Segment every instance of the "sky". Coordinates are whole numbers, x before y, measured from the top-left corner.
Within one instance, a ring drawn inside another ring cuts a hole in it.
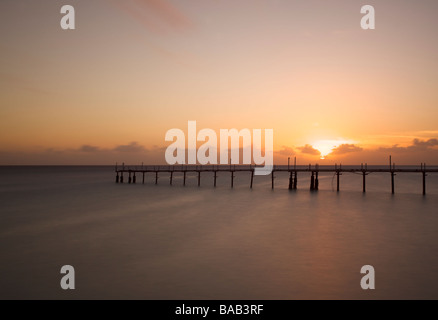
[[[187,132],[187,121],[197,121],[197,129],[210,128],[219,133],[219,129],[274,129],[274,163],[287,164],[287,158],[296,156],[299,163],[386,164],[390,154],[401,164],[438,163],[438,25],[436,0],[360,0],[91,0],[1,0],[0,5],[0,165],[31,164],[64,164],[165,163],[165,149],[170,143],[163,138],[169,129],[179,128]],[[374,6],[376,13],[376,30],[362,30],[360,8],[366,4]],[[75,8],[76,30],[62,30],[60,8],[67,4]]]

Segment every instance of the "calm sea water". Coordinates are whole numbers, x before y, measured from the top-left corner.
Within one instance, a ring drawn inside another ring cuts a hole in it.
[[[396,195],[390,195],[390,174],[372,174],[367,177],[367,194],[362,193],[362,176],[347,173],[341,177],[341,193],[333,192],[336,182],[331,175],[323,175],[320,180],[320,192],[309,192],[309,174],[299,174],[299,191],[287,191],[287,174],[277,174],[275,191],[270,188],[270,177],[256,177],[254,189],[249,190],[249,173],[237,174],[234,190],[230,188],[230,174],[220,174],[217,189],[213,188],[212,174],[204,174],[200,189],[195,176],[188,177],[188,186],[182,187],[182,177],[174,176],[174,185],[169,187],[169,178],[164,173],[156,187],[153,175],[146,175],[146,185],[115,184],[115,175],[112,167],[0,167],[0,298],[110,299],[115,298],[162,299],[401,299],[414,298],[438,299],[438,174],[428,175],[428,196],[421,196],[421,174],[397,174],[396,179]],[[67,264],[74,266],[76,273],[76,290],[65,291],[60,288],[60,267]],[[373,265],[376,272],[376,290],[363,291],[360,286],[360,270],[363,265]]]

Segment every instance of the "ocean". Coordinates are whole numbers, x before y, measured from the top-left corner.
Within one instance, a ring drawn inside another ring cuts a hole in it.
[[[421,173],[399,173],[395,178],[396,193],[391,195],[389,174],[374,173],[367,176],[367,193],[362,193],[362,176],[353,174],[341,175],[341,192],[335,192],[336,182],[332,174],[320,174],[320,191],[309,192],[310,174],[299,173],[298,191],[288,191],[288,174],[276,173],[275,190],[271,189],[271,177],[255,177],[253,190],[249,188],[250,173],[236,173],[235,188],[230,188],[230,174],[220,173],[217,188],[213,187],[213,174],[204,173],[198,188],[196,175],[188,175],[187,186],[182,186],[182,176],[174,174],[173,186],[169,186],[169,174],[162,173],[156,186],[153,173],[146,175],[146,184],[116,184],[114,168],[110,166],[42,166],[4,167],[0,168],[0,299],[7,299],[335,299],[438,299],[438,172],[427,176],[427,195],[423,197]],[[62,265],[72,265],[75,270],[75,290],[62,290],[60,285]],[[375,290],[363,290],[359,284],[363,275],[359,272],[365,264],[375,268]]]

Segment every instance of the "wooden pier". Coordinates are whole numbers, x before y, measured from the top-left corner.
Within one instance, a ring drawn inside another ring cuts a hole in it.
[[[362,174],[362,184],[363,192],[366,193],[366,176],[372,173],[386,173],[390,174],[391,182],[391,193],[395,194],[395,177],[397,173],[414,173],[421,174],[422,178],[422,193],[426,196],[426,178],[428,173],[438,173],[438,168],[427,168],[424,163],[417,167],[409,166],[409,168],[396,168],[390,157],[390,164],[386,169],[378,166],[368,167],[367,163],[359,166],[350,166],[344,167],[341,165],[328,166],[320,167],[319,165],[297,166],[296,163],[292,166],[288,165],[274,165],[271,174],[271,188],[274,189],[275,185],[275,174],[279,172],[285,172],[289,174],[289,181],[288,190],[296,190],[298,187],[298,173],[310,173],[310,191],[317,191],[319,188],[319,173],[333,173],[336,177],[336,190],[340,192],[340,176],[345,173]],[[115,168],[116,176],[116,183],[124,183],[124,177],[128,175],[128,183],[137,183],[137,176],[142,176],[142,183],[145,184],[145,175],[149,173],[154,174],[155,180],[155,184],[158,184],[159,175],[168,174],[171,186],[173,182],[174,173],[181,173],[183,176],[183,185],[186,186],[186,177],[187,173],[195,173],[197,176],[197,186],[201,187],[201,174],[212,173],[214,178],[214,187],[216,187],[218,174],[226,172],[230,174],[231,188],[234,188],[234,178],[236,172],[248,172],[250,176],[249,188],[253,188],[254,176],[255,169],[264,166],[244,165],[180,165],[154,166],[150,165],[132,166],[118,166],[117,163]]]

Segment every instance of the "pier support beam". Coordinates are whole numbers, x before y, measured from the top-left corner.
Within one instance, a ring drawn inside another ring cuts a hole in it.
[[[134,171],[133,176],[133,184],[137,183],[136,182],[136,175]]]
[[[201,171],[198,171],[198,187],[200,187],[201,177]]]
[[[298,175],[298,173],[299,172],[295,171],[294,178],[294,185],[293,187],[296,191],[297,187]]]
[[[271,174],[272,176],[272,189],[274,189],[274,179],[275,179],[274,175],[274,171],[273,170]]]
[[[155,182],[155,184],[158,184],[158,171],[154,172],[156,173]]]
[[[311,175],[310,190],[312,190],[312,192],[315,188],[315,181],[314,172],[312,171]]]
[[[289,180],[289,184],[288,189],[291,190],[292,190],[293,186],[293,173],[292,171],[288,172],[290,173]]]
[[[145,172],[143,172],[142,175],[142,184],[146,183],[145,182]]]
[[[130,185],[131,181],[132,183],[131,172],[129,172],[128,182]]]
[[[423,195],[426,195],[426,176],[427,176],[425,171],[424,170],[422,174],[423,176]]]
[[[186,171],[184,171],[183,176],[183,184],[185,187],[186,183]]]
[[[231,188],[235,187],[234,186],[234,171],[231,171]]]
[[[116,179],[116,183],[119,183],[119,175],[117,171]]]
[[[366,193],[366,173],[364,170],[362,174],[363,176],[363,193]]]
[[[319,190],[319,182],[318,175],[318,171],[316,171],[315,180],[315,189],[316,191]]]
[[[337,192],[341,191],[340,190],[340,172],[338,169],[336,173],[337,177]]]
[[[394,180],[394,175],[395,175],[394,171],[395,167],[395,163],[392,162],[392,157],[390,154],[389,161],[391,176],[391,191],[393,195],[395,193]]]
[[[251,178],[250,187],[252,190],[253,186],[254,173],[254,169],[252,169],[251,172]]]
[[[172,185],[173,179],[173,171],[171,171],[170,174],[170,185]]]
[[[395,174],[393,170],[391,173],[391,191],[393,195],[395,193],[394,178]]]
[[[120,178],[120,183],[123,183],[124,181],[123,173],[122,171]]]
[[[216,187],[217,183],[217,172],[215,169],[214,174],[214,187]]]

